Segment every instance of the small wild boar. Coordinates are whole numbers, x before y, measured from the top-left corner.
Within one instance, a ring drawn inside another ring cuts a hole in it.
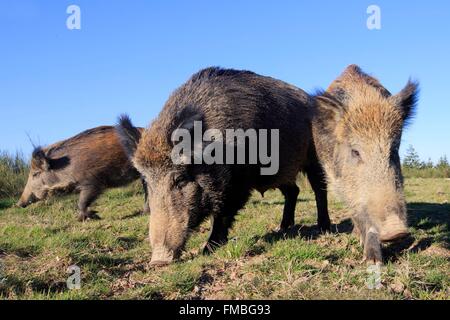
[[[325,170],[329,187],[345,202],[352,211],[355,230],[359,233],[361,242],[364,246],[364,257],[371,262],[382,262],[381,242],[397,240],[407,235],[406,208],[403,192],[403,181],[399,156],[399,148],[403,129],[414,112],[418,94],[418,83],[409,81],[405,88],[396,95],[392,95],[374,78],[366,74],[357,66],[351,65],[330,86],[326,91],[316,96],[317,103],[312,123],[314,141],[319,159]]]
[[[32,155],[29,177],[22,195],[17,205],[21,207],[25,207],[34,202],[45,198],[56,193],[67,193],[75,191],[80,193],[78,205],[80,221],[91,218],[99,218],[94,211],[89,210],[89,207],[106,188],[122,186],[140,178],[139,174],[130,163],[120,143],[113,126],[101,126],[83,132],[69,139],[56,143],[45,148],[36,148]],[[145,196],[144,212],[150,212],[147,200],[147,189],[143,180]],[[139,128],[138,132],[144,129]]]
[[[123,118],[117,130],[135,166],[147,182],[151,210],[150,227],[150,237],[152,248],[152,264],[161,265],[169,263],[180,254],[191,231],[207,218],[211,217],[212,229],[204,253],[210,252],[227,241],[229,230],[239,209],[247,202],[252,190],[256,190],[262,193],[271,188],[279,188],[285,196],[285,204],[281,229],[286,229],[294,224],[295,205],[299,190],[295,182],[299,171],[306,172],[316,196],[318,211],[318,224],[321,229],[326,230],[330,228],[327,206],[326,184],[312,144],[312,135],[309,120],[313,99],[303,91],[284,82],[247,71],[208,68],[197,73],[170,97],[158,117],[140,139],[128,118]],[[200,122],[204,130],[214,129],[222,133],[229,129],[279,129],[279,169],[274,175],[262,175],[260,170],[264,164],[230,164],[224,163],[176,164],[171,156],[175,143],[172,135],[178,129],[183,129],[195,135],[195,122]]]

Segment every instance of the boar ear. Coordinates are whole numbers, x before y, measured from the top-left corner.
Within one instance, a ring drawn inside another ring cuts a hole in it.
[[[408,122],[414,115],[416,106],[418,100],[419,88],[419,83],[410,79],[405,87],[396,95],[395,95],[390,98],[396,107],[397,107],[401,110],[404,122]]]
[[[183,134],[180,135],[183,136],[183,142],[185,138],[186,139],[190,139],[191,156],[191,160],[185,159],[181,161],[184,163],[196,163],[196,158],[201,159],[201,154],[197,152],[204,149],[203,148],[199,148],[195,144],[201,144],[203,145],[203,141],[196,141],[194,131],[196,126],[196,122],[200,122],[202,132],[200,133],[202,137],[205,130],[203,120],[204,122],[204,117],[202,112],[197,108],[189,106],[183,108],[176,114],[173,128],[175,129],[171,131],[171,135],[168,139],[169,145],[175,148],[177,138],[174,140],[174,133],[179,129],[187,130],[189,133],[188,137]],[[178,131],[177,135],[181,133]]]
[[[127,155],[130,159],[133,157],[141,137],[141,132],[138,128],[134,127],[128,115],[122,114],[118,119],[118,123],[115,128],[121,144],[125,151]]]
[[[192,132],[194,128],[194,123],[198,121],[201,122],[204,120],[203,113],[195,108],[190,106],[187,107],[183,108],[176,116],[177,121],[179,130],[180,129],[185,129]]]
[[[46,171],[50,170],[50,160],[46,155],[42,148],[38,147],[33,151],[32,158],[32,165],[33,167],[41,170]]]
[[[344,97],[340,91],[337,96],[327,92],[322,92],[315,96],[316,103],[316,107],[313,116],[315,121],[321,124],[317,127],[334,129],[337,124],[344,115],[345,109],[343,102]]]
[[[173,130],[171,130],[171,133],[178,129],[184,129],[189,131],[193,142],[194,136],[194,132],[193,134],[195,122],[202,122],[203,124],[204,117],[202,112],[194,107],[188,106],[179,111],[176,115],[173,127]],[[168,139],[169,144],[173,146],[174,142],[172,140],[172,135]],[[205,130],[202,125],[202,130]]]

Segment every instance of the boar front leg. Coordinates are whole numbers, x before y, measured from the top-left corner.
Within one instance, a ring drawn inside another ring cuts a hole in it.
[[[318,215],[318,226],[322,232],[331,231],[331,224],[328,211],[327,190],[327,184],[325,178],[324,172],[319,163],[317,163],[307,168],[306,173],[311,186],[315,195],[315,197]]]
[[[214,252],[218,248],[228,242],[228,238],[229,230],[234,220],[234,216],[216,217],[212,215],[210,219],[211,221],[211,232],[208,240],[203,251],[204,254],[209,254]]]
[[[143,213],[146,214],[150,214],[150,209],[148,197],[148,187],[146,182],[144,178],[141,178],[142,186],[143,184],[144,196],[144,206]]]
[[[282,221],[280,227],[280,231],[284,232],[288,230],[289,228],[294,226],[295,222],[295,209],[299,192],[298,186],[294,183],[293,185],[289,185],[281,186],[280,189],[285,198],[285,203],[283,211],[283,216]]]
[[[80,221],[84,221],[88,219],[100,219],[100,217],[93,211],[89,211],[89,206],[95,201],[98,196],[100,192],[97,187],[93,186],[85,186],[81,188],[79,200],[78,205],[79,211],[79,215],[78,220]]]
[[[371,222],[367,214],[363,213],[359,213],[353,217],[353,221],[358,232],[360,237],[360,241],[364,248],[364,260],[370,263],[376,263],[374,264],[382,263],[382,259],[381,244],[379,237],[379,232]]]

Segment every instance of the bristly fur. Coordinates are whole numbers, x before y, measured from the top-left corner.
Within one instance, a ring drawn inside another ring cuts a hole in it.
[[[118,119],[118,124],[115,128],[119,138],[119,140],[129,158],[132,158],[136,150],[138,144],[141,137],[141,133],[139,129],[133,126],[132,122],[129,116],[125,114],[121,114]]]
[[[45,152],[47,156],[52,157],[54,153],[57,153],[62,150],[78,144],[83,141],[87,138],[98,134],[103,135],[108,135],[110,130],[111,130],[111,126],[100,126],[90,129],[86,130],[72,137],[62,141],[53,144],[45,148]]]
[[[221,77],[226,76],[224,77],[231,76],[238,76],[244,74],[251,75],[255,75],[255,73],[250,71],[244,70],[226,69],[220,68],[222,67],[212,66],[214,67],[209,67],[202,70],[201,70],[192,76],[188,81],[194,83],[192,82],[202,81],[214,78]]]
[[[418,81],[410,78],[406,86],[401,92],[397,98],[398,102],[402,104],[401,106],[404,111],[403,115],[404,127],[408,127],[416,115],[417,106],[420,93],[420,86]]]
[[[387,98],[391,96],[391,93],[375,78],[362,71],[360,67],[356,65],[349,65],[344,71],[341,76],[334,81],[332,83],[328,88],[327,91],[335,95],[338,93],[338,95],[341,95],[348,90],[348,85],[357,82],[366,84],[367,86],[375,88],[383,97]]]
[[[33,151],[32,154],[32,158],[37,158],[44,154],[43,149],[41,146],[36,146]]]
[[[374,134],[383,133],[387,135],[398,135],[402,130],[404,126],[408,124],[414,113],[417,102],[418,92],[418,83],[410,80],[404,89],[398,94],[394,96],[385,88],[381,84],[377,79],[365,73],[357,65],[350,65],[346,69],[328,88],[326,92],[319,92],[316,97],[317,101],[327,108],[334,107],[344,112],[341,120],[346,129],[370,137]]]
[[[31,163],[31,167],[32,169],[36,169],[40,167],[42,164],[46,162],[47,157],[42,147],[38,146],[36,147],[35,147],[32,153]]]

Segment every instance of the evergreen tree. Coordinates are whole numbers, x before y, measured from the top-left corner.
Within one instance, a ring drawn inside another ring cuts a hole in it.
[[[440,157],[440,158],[437,163],[436,166],[436,168],[449,168],[450,166],[450,165],[446,156],[445,154],[444,156]]]
[[[410,168],[421,168],[422,166],[419,156],[415,149],[414,149],[412,145],[409,145],[408,149],[407,149],[405,157],[403,161],[403,166]]]
[[[424,164],[424,168],[428,168],[431,169],[435,166],[434,165],[432,161],[430,157],[427,162]]]

